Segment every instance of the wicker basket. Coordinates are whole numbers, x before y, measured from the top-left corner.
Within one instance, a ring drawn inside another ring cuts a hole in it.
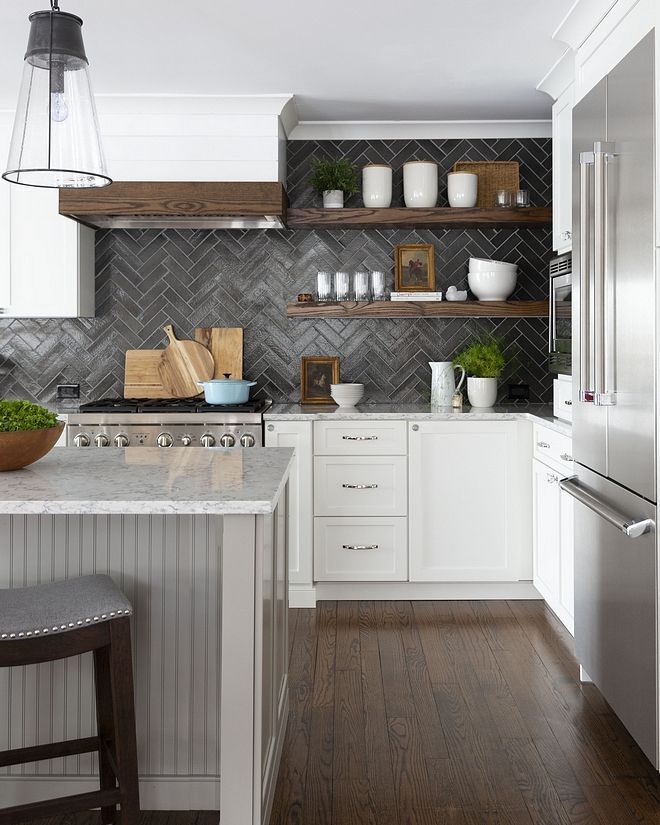
[[[453,171],[473,173],[478,175],[478,193],[477,208],[492,208],[496,206],[496,193],[501,190],[517,191],[520,187],[519,178],[519,161],[459,161],[454,164]]]

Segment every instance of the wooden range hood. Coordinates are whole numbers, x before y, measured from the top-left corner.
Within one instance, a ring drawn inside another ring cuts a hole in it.
[[[95,229],[172,228],[236,229],[276,229],[285,227],[287,198],[283,185],[278,182],[147,182],[119,181],[102,188],[79,188],[61,189],[59,196],[59,213]]]

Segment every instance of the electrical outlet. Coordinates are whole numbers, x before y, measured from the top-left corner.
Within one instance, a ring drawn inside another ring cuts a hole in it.
[[[79,384],[61,384],[57,386],[57,400],[72,399],[80,399],[80,388]]]
[[[514,385],[510,384],[509,387],[507,400],[516,401],[524,400],[528,401],[530,397],[529,384],[518,384]]]

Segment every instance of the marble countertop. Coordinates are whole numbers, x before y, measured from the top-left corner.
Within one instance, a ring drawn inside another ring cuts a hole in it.
[[[55,448],[41,460],[19,471],[0,472],[0,514],[267,514],[273,512],[291,468],[294,450],[286,448],[209,450],[202,448],[175,449],[141,448],[90,450]]]
[[[366,404],[351,408],[341,408],[334,405],[323,406],[319,405],[275,404],[263,417],[267,420],[363,420],[389,418],[393,419],[422,420],[477,421],[523,419],[531,420],[567,435],[571,435],[571,423],[554,417],[552,406],[539,404],[500,406],[484,409],[472,408],[466,405],[460,410],[448,408],[432,408],[427,404],[393,404]]]

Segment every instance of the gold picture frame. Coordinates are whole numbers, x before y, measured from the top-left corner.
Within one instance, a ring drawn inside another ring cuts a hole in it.
[[[330,404],[334,403],[330,394],[331,389],[330,385],[339,383],[340,377],[340,357],[322,356],[302,356],[301,361],[301,404]]]
[[[435,253],[433,244],[400,244],[395,247],[395,292],[430,292],[435,291],[435,262],[434,257]]]

